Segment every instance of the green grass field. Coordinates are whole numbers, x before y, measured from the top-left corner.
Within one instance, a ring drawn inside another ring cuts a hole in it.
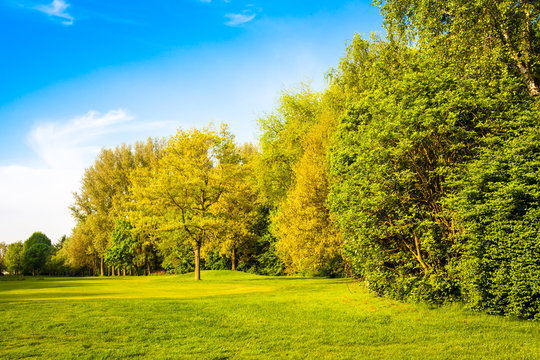
[[[107,359],[124,358],[172,359],[259,359],[263,358],[328,359],[540,359],[540,324],[468,312],[456,307],[431,308],[375,297],[359,285],[343,279],[264,277],[236,272],[205,271],[200,282],[192,281],[192,275],[106,278],[53,278],[0,281],[0,359],[41,358],[47,359],[68,358]]]

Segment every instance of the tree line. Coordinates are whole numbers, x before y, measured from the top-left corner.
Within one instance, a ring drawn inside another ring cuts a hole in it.
[[[263,274],[307,274],[329,276],[351,275],[363,280],[370,291],[399,299],[437,303],[459,302],[492,313],[539,319],[540,313],[540,180],[540,58],[540,5],[532,1],[433,1],[394,0],[377,2],[385,19],[386,38],[374,36],[369,40],[355,36],[338,66],[327,74],[328,86],[318,93],[305,86],[282,94],[274,112],[259,119],[259,144],[237,144],[227,127],[180,130],[173,137],[102,150],[92,167],[87,169],[71,210],[79,223],[62,248],[71,267],[97,273],[194,272],[197,279],[201,268],[216,269],[231,268]]]
[[[38,276],[43,274],[54,275],[73,275],[75,274],[67,263],[67,259],[61,251],[67,236],[63,236],[54,246],[51,241],[46,235],[41,232],[35,232],[26,240],[8,244],[0,242],[0,274],[7,272],[21,277],[25,274],[30,274],[34,276]]]

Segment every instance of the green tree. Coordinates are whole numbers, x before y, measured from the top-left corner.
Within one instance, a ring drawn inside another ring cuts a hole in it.
[[[32,273],[32,275],[39,275],[44,270],[44,266],[48,258],[51,254],[52,246],[51,240],[44,234],[40,232],[35,232],[23,243],[23,258],[25,270]]]
[[[148,139],[146,142],[136,142],[133,155],[135,168],[130,173],[129,181],[130,185],[127,201],[124,205],[126,209],[126,218],[132,226],[131,232],[137,241],[136,250],[136,255],[133,264],[138,274],[140,268],[143,268],[145,274],[150,274],[152,268],[160,258],[174,257],[175,249],[170,246],[172,241],[163,241],[171,239],[171,236],[163,236],[163,233],[159,231],[161,224],[162,218],[159,213],[154,213],[152,209],[141,205],[132,194],[131,189],[134,182],[141,184],[148,184],[153,181],[152,174],[158,169],[160,160],[164,154],[166,143],[165,139],[161,140]]]
[[[71,208],[73,216],[79,221],[78,226],[84,226],[86,231],[80,231],[76,239],[87,234],[91,238],[93,250],[98,256],[100,260],[100,275],[104,276],[104,257],[107,250],[110,245],[110,235],[114,227],[112,211],[113,205],[113,199],[116,193],[114,185],[114,180],[111,175],[115,165],[114,152],[108,149],[102,149],[93,166],[86,169],[83,178],[80,193],[74,193],[75,203]]]
[[[23,258],[25,268],[31,271],[33,276],[38,275],[42,272],[47,261],[47,259],[50,254],[51,247],[45,244],[41,243],[37,243],[25,248]]]
[[[489,114],[490,100],[486,104],[476,91],[478,84],[466,78],[456,78],[450,67],[433,53],[432,49],[421,51],[392,42],[376,40],[369,42],[356,38],[349,48],[350,55],[341,66],[342,72],[358,71],[355,101],[350,102],[341,118],[331,155],[333,182],[330,198],[332,209],[346,240],[345,248],[356,272],[365,278],[373,290],[399,297],[412,297],[428,301],[446,301],[459,296],[459,285],[451,273],[451,267],[458,255],[455,247],[457,230],[449,210],[442,202],[449,190],[445,182],[449,175],[460,173],[461,165],[473,154],[481,136],[479,114]]]
[[[6,260],[5,260],[8,247],[8,245],[2,242],[0,242],[0,274],[4,274],[2,273],[7,270]]]
[[[436,46],[454,60],[454,65],[461,65],[461,72],[484,76],[487,69],[501,66],[519,79],[531,96],[540,96],[540,21],[540,4],[535,1],[517,1],[513,0],[493,1],[471,0],[446,1],[442,0],[429,1],[407,0],[378,0],[388,32],[391,36],[405,39],[422,47]]]
[[[52,244],[51,240],[44,234],[41,232],[34,232],[24,243],[24,245],[28,248],[33,245],[36,244],[44,244],[50,247]]]
[[[99,269],[100,259],[93,246],[92,232],[88,228],[88,224],[85,222],[79,222],[72,232],[65,245],[65,250],[69,265],[78,271],[85,271],[92,272],[94,275],[98,273]]]
[[[149,139],[146,144],[137,142],[134,152],[131,147],[124,144],[114,149],[102,149],[93,165],[85,171],[80,192],[74,194],[75,202],[70,208],[78,222],[77,226],[85,227],[83,231],[79,231],[75,241],[84,236],[89,236],[92,242],[92,252],[98,255],[100,263],[100,274],[104,275],[104,257],[111,245],[111,235],[114,229],[116,219],[122,218],[129,211],[130,203],[129,199],[130,175],[136,166],[146,166],[149,158],[148,152],[153,153],[158,147],[159,142]]]
[[[9,244],[7,250],[5,259],[7,268],[10,273],[18,275],[22,275],[24,268],[24,254],[23,249],[24,249],[22,241]]]
[[[106,262],[118,268],[123,267],[125,272],[125,267],[133,267],[135,258],[137,242],[131,230],[133,228],[130,223],[124,220],[117,220],[115,229],[112,234],[112,246],[108,250],[105,257]]]
[[[534,168],[535,157],[519,156],[510,148],[523,138],[532,139],[530,130],[538,125],[529,114],[534,112],[537,80],[538,44],[538,6],[529,2],[433,1],[396,0],[381,2],[389,37],[386,42],[375,38],[370,42],[355,38],[338,70],[332,74],[332,87],[343,87],[342,93],[350,94],[339,124],[335,143],[331,152],[332,176],[331,207],[345,239],[345,250],[357,274],[365,278],[371,289],[381,293],[436,302],[450,301],[465,296],[465,300],[499,311],[507,304],[505,312],[530,317],[524,310],[536,307],[537,289],[525,280],[535,274],[536,250],[523,254],[523,243],[533,250],[534,231],[530,217],[534,215],[534,191],[527,189],[523,217],[512,218],[514,229],[510,231],[508,214],[501,204],[517,204],[508,194],[528,178],[516,169]],[[492,176],[497,160],[509,168],[498,170],[503,180],[494,182]],[[514,272],[512,281],[500,277],[510,267],[528,269]],[[487,208],[496,204],[499,212],[486,221]],[[510,244],[503,239],[517,236],[513,231],[529,234]],[[527,153],[536,147],[535,142],[530,141]],[[514,162],[501,154],[513,155]],[[492,192],[489,186],[502,190]]]
[[[540,276],[540,249],[538,225],[540,218],[540,138],[538,114],[538,102],[532,106],[525,101],[520,104],[514,103],[509,113],[503,114],[507,118],[505,131],[492,134],[485,139],[487,143],[477,158],[470,163],[464,176],[455,180],[456,194],[448,200],[458,215],[457,220],[465,228],[458,241],[462,249],[462,258],[459,264],[459,273],[462,279],[464,298],[471,307],[493,313],[529,318],[540,318],[540,285],[537,280]]]

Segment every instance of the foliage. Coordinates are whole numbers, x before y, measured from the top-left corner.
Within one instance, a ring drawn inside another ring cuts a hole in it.
[[[8,245],[2,242],[0,242],[0,276],[4,274],[2,273],[7,270],[6,259],[5,261],[7,251],[8,249]]]
[[[335,128],[335,117],[329,102],[322,99],[321,95],[313,92],[307,87],[303,86],[296,93],[286,92],[281,95],[279,107],[275,113],[259,120],[261,152],[258,163],[259,186],[267,204],[272,208],[271,227],[273,235],[276,240],[275,248],[288,273],[319,273],[332,274],[340,271],[339,266],[333,268],[330,264],[340,257],[340,239],[332,223],[326,201],[328,190],[328,164],[326,160],[326,150]]]
[[[288,273],[334,274],[342,272],[340,264],[341,252],[341,239],[334,226],[327,204],[327,199],[329,190],[327,152],[328,142],[334,131],[333,118],[325,114],[318,116],[318,121],[302,139],[303,154],[293,168],[294,184],[290,187],[286,197],[280,205],[274,218],[273,225],[278,239],[276,247]]]
[[[29,248],[33,245],[38,244],[44,244],[48,246],[52,246],[51,240],[44,234],[41,232],[34,232],[24,243],[25,247]]]
[[[245,255],[251,250],[256,239],[255,228],[258,217],[257,209],[259,198],[259,193],[255,179],[254,168],[254,161],[258,155],[254,146],[246,143],[243,147],[237,150],[239,154],[239,160],[235,168],[231,169],[233,173],[229,179],[228,190],[222,194],[220,201],[216,204],[217,208],[217,217],[221,220],[222,224],[219,230],[218,236],[220,240],[218,245],[219,255],[224,255],[229,258],[232,270],[236,270],[237,262],[246,262]],[[222,264],[229,262],[219,259],[214,259]],[[209,269],[216,269],[214,266]]]
[[[525,86],[531,96],[540,95],[540,14],[540,5],[534,1],[523,1],[507,0],[499,1],[461,0],[449,2],[442,0],[429,1],[407,0],[378,0],[390,36],[402,38],[423,47],[436,46],[453,58],[454,66],[465,65],[460,71],[484,77],[487,68],[503,67],[512,74],[520,78],[520,82]]]
[[[217,203],[230,186],[239,157],[231,135],[225,126],[218,132],[210,128],[202,129],[180,130],[169,141],[163,157],[156,168],[151,170],[142,169],[134,174],[132,193],[137,204],[152,217],[160,224],[159,232],[179,232],[185,241],[191,244],[195,254],[195,278],[199,280],[201,249],[203,245],[211,246],[211,242],[216,241],[216,234],[222,225],[217,215]]]
[[[193,253],[193,250],[189,243],[186,243],[184,238],[181,232],[169,232],[161,237],[157,244],[159,253],[163,260],[161,266],[169,273],[182,274],[195,271],[195,265]]]
[[[238,270],[264,275],[281,275],[285,272],[283,263],[277,254],[275,247],[277,238],[271,234],[270,227],[271,220],[270,209],[269,205],[258,204],[255,209],[256,214],[254,223],[252,225],[252,230],[255,237],[255,242],[249,244],[249,247],[244,248],[243,259],[239,265]]]
[[[534,173],[536,158],[515,153],[516,144],[528,138],[526,154],[534,153],[537,141],[530,129],[537,127],[533,107],[537,84],[538,9],[536,5],[504,1],[487,3],[478,1],[434,2],[397,0],[380,2],[389,34],[388,41],[354,39],[338,70],[332,74],[334,86],[351,95],[340,120],[335,146],[331,150],[333,182],[330,198],[333,211],[345,239],[345,250],[357,275],[363,276],[373,291],[398,297],[438,303],[463,299],[475,307],[506,314],[533,318],[536,314],[538,291],[531,280],[537,273],[538,254],[535,243],[534,210],[536,186],[522,170],[527,169]],[[516,207],[523,209],[517,212],[508,210]],[[511,200],[515,196],[522,200]]]
[[[124,144],[113,149],[102,149],[93,165],[85,171],[80,192],[74,194],[75,202],[70,208],[78,223],[71,240],[72,249],[79,248],[83,251],[68,252],[72,262],[85,267],[95,268],[94,260],[87,262],[76,259],[77,254],[91,254],[99,259],[100,273],[104,275],[104,256],[112,245],[111,236],[117,220],[127,213],[131,204],[129,196],[129,191],[131,184],[130,174],[137,167],[146,167],[154,163],[160,154],[162,143],[157,140],[148,139],[145,143],[136,143],[133,148]]]
[[[5,260],[7,268],[10,273],[18,275],[23,273],[24,267],[24,250],[23,252],[24,247],[22,242],[16,242],[8,245],[7,251],[6,253]]]
[[[277,239],[269,233],[267,233],[259,238],[256,245],[258,250],[255,254],[258,254],[255,259],[256,260],[254,265],[251,269],[258,274],[275,276],[284,274],[284,265],[277,253],[276,246]]]
[[[284,199],[289,188],[294,181],[293,170],[294,165],[300,158],[303,152],[302,139],[316,121],[320,108],[319,94],[312,92],[307,86],[303,86],[296,92],[285,92],[281,95],[278,106],[275,112],[268,116],[260,118],[258,122],[260,131],[259,145],[262,150],[256,166],[261,190],[268,204],[275,207]]]
[[[335,144],[331,153],[333,184],[330,196],[332,209],[345,238],[345,249],[355,271],[366,279],[374,291],[401,297],[413,296],[435,301],[440,301],[456,295],[452,281],[446,274],[453,257],[453,233],[451,221],[441,203],[441,198],[445,196],[444,178],[468,153],[468,146],[474,137],[470,122],[455,116],[466,106],[455,92],[455,80],[445,74],[441,66],[414,50],[381,41],[368,42],[356,38],[348,50],[354,54],[341,65],[344,73],[352,69],[363,69],[357,75],[357,100],[348,104],[346,113],[341,117]],[[438,284],[439,280],[446,281],[446,285]]]
[[[45,244],[41,243],[35,243],[27,247],[25,243],[24,247],[23,260],[25,268],[34,275],[38,275],[42,272],[47,261],[47,259],[50,254],[51,247]]]
[[[82,269],[86,269],[91,270],[95,275],[98,271],[99,257],[93,246],[93,242],[92,233],[89,228],[88,223],[81,221],[77,225],[72,231],[71,235],[64,246],[69,265],[75,269],[79,270]]]
[[[133,263],[136,255],[136,245],[137,243],[131,231],[133,227],[130,223],[124,220],[117,220],[115,228],[112,234],[112,246],[106,251],[105,260],[107,263],[116,267],[130,267],[134,265]]]
[[[468,165],[466,176],[461,179],[456,179],[456,187],[460,190],[452,200],[454,208],[460,210],[461,222],[465,225],[465,230],[460,240],[463,256],[459,266],[465,298],[472,307],[494,313],[510,315],[527,318],[540,318],[540,287],[537,280],[540,276],[540,247],[538,227],[540,212],[540,139],[537,104],[532,108],[526,103],[513,109],[507,121],[505,131],[486,138],[489,145],[483,148],[481,154]]]

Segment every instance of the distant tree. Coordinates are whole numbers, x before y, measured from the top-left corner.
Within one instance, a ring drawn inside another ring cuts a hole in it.
[[[64,246],[69,265],[78,271],[88,271],[97,274],[99,270],[99,263],[100,263],[98,255],[93,247],[92,236],[87,224],[84,222],[80,222],[72,231],[71,235],[67,240]]]
[[[43,233],[41,232],[34,232],[24,243],[25,247],[28,248],[35,244],[44,244],[50,247],[52,244],[51,240]]]
[[[44,267],[44,271],[50,275],[70,275],[75,273],[73,268],[69,265],[68,261],[67,250],[67,245],[69,241],[66,235],[63,235],[58,242],[53,245],[51,249],[50,254]]]
[[[3,272],[7,270],[6,260],[5,259],[8,247],[8,245],[3,242],[0,242],[0,277],[3,273]]]
[[[102,149],[93,165],[86,170],[83,177],[82,186],[79,192],[74,194],[75,202],[70,208],[78,223],[77,226],[85,227],[83,231],[79,231],[77,237],[87,236],[91,239],[92,252],[99,257],[101,275],[104,275],[104,257],[111,245],[111,235],[115,227],[115,221],[125,215],[130,205],[128,200],[130,183],[130,174],[136,166],[140,166],[147,158],[145,153],[149,150],[154,151],[155,147],[154,141],[148,140],[149,147],[138,143],[133,151],[131,147],[124,144],[113,149]]]
[[[51,254],[52,249],[51,240],[44,234],[40,232],[34,232],[24,243],[23,258],[25,270],[32,273],[32,275],[39,275],[44,270],[44,266],[48,258]]]
[[[117,220],[115,229],[112,234],[112,245],[108,250],[105,256],[105,262],[119,268],[133,267],[136,253],[137,242],[131,230],[133,228],[130,223],[124,220]]]
[[[10,273],[17,275],[21,275],[24,269],[24,258],[23,245],[22,241],[9,244],[8,247],[5,258],[7,268]]]
[[[63,235],[57,243],[53,245],[53,246],[56,252],[64,248],[64,246],[67,242],[67,236],[65,235]]]

